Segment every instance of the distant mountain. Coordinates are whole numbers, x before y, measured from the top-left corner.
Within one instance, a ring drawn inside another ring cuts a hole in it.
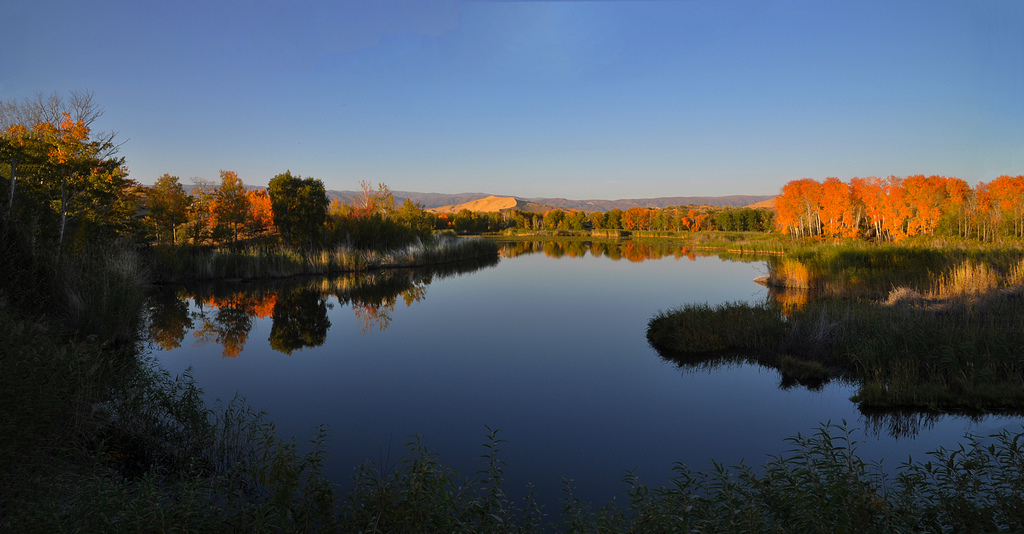
[[[655,198],[604,200],[576,200],[560,198],[536,198],[500,197],[498,198],[515,198],[521,205],[530,209],[516,208],[525,211],[534,211],[544,208],[558,208],[567,210],[606,211],[617,208],[624,210],[635,206],[659,208],[680,205],[706,205],[718,207],[741,207],[773,199],[775,195],[731,195],[727,196],[659,197]],[[397,205],[401,205],[406,198],[426,208],[434,208],[456,206],[496,195],[482,193],[462,193],[456,194],[424,193],[401,191],[392,191]],[[337,198],[341,201],[350,202],[360,193],[353,191],[326,191],[329,199]]]
[[[770,199],[755,203],[747,206],[753,208],[765,208],[774,210],[776,205],[776,197],[769,198]]]
[[[433,208],[427,208],[427,211],[435,213],[456,213],[465,209],[474,212],[500,212],[514,209],[518,211],[541,214],[556,208],[556,206],[535,203],[514,197],[501,197],[493,195],[459,204],[442,206]]]
[[[682,197],[666,197],[631,199],[607,200],[574,200],[558,198],[537,198],[525,199],[531,202],[556,206],[565,209],[581,210],[606,211],[617,208],[623,210],[637,206],[643,207],[660,208],[672,206],[695,205],[706,205],[718,207],[742,207],[774,198],[774,195],[732,195],[713,197],[704,196]]]

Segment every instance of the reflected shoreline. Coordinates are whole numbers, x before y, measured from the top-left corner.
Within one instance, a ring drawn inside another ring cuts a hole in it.
[[[281,279],[238,282],[210,281],[159,288],[150,295],[146,307],[146,324],[149,343],[163,350],[171,350],[181,346],[189,334],[198,345],[212,343],[222,346],[222,357],[237,357],[247,342],[255,319],[272,319],[269,345],[276,351],[290,356],[294,351],[323,345],[331,325],[327,312],[332,305],[328,300],[333,297],[341,305],[348,305],[362,324],[362,334],[386,330],[392,319],[391,314],[400,300],[408,307],[424,299],[427,288],[434,280],[457,276],[496,266],[500,260],[495,256],[416,268],[385,269],[328,276],[303,276]]]

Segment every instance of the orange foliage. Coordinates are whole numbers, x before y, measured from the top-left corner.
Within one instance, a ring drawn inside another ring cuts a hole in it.
[[[264,189],[252,191],[247,191],[246,195],[248,199],[249,211],[249,219],[251,223],[253,231],[258,233],[269,229],[273,224],[273,214],[270,197]]]
[[[623,229],[634,231],[646,230],[650,229],[653,216],[653,210],[646,208],[636,207],[632,207],[622,213],[621,222]]]
[[[622,256],[626,258],[629,262],[639,263],[651,258],[652,256],[652,250],[648,245],[638,244],[631,242],[623,246]]]

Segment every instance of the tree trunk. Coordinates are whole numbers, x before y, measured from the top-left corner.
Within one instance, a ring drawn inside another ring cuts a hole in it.
[[[10,219],[12,211],[14,195],[15,195],[15,188],[17,169],[17,159],[12,157],[11,162],[11,171],[9,189],[8,206],[7,204],[6,215],[7,219]]]
[[[62,178],[61,187],[61,203],[60,216],[59,233],[57,245],[57,254],[60,255],[65,232],[67,217],[67,203],[66,180]]]

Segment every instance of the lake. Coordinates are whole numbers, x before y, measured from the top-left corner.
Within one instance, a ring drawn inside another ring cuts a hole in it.
[[[154,356],[173,375],[190,369],[209,402],[241,395],[255,408],[266,410],[281,435],[306,440],[320,423],[329,427],[327,474],[345,489],[355,466],[368,460],[394,465],[415,433],[446,464],[468,477],[484,466],[479,459],[487,428],[500,429],[508,494],[521,497],[532,480],[549,512],[556,513],[563,478],[572,479],[576,496],[600,504],[624,491],[623,475],[631,470],[650,486],[667,482],[674,461],[705,470],[712,462],[759,464],[790,447],[785,438],[815,432],[822,423],[846,421],[858,430],[860,456],[889,468],[941,446],[954,447],[966,432],[986,435],[1007,428],[1019,431],[1024,418],[1004,416],[974,417],[910,414],[865,416],[849,401],[854,386],[832,382],[814,392],[800,386],[781,388],[778,372],[747,363],[682,367],[659,356],[645,341],[647,321],[659,311],[692,302],[754,301],[766,298],[766,289],[752,281],[766,272],[765,263],[698,255],[677,245],[595,244],[578,242],[507,242],[500,260],[421,271],[389,271],[329,279],[292,279],[270,283],[211,284],[168,291],[156,304]]]

